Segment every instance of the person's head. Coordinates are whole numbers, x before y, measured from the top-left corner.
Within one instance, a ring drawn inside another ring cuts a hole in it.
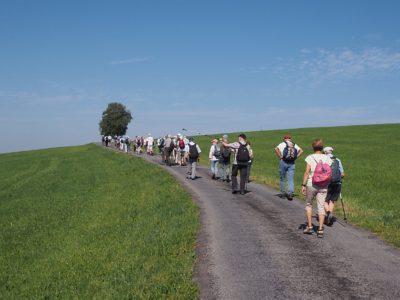
[[[192,137],[190,137],[188,138],[189,142],[193,142],[194,140],[194,138]]]
[[[314,152],[322,152],[324,147],[323,144],[323,143],[322,139],[317,139],[315,140],[314,140],[312,144],[312,149],[313,147]]]
[[[228,135],[224,134],[222,137],[223,140],[228,140]]]
[[[218,139],[214,139],[210,142],[215,145],[216,144],[218,143]]]
[[[246,142],[247,137],[245,137],[247,136],[243,133],[239,135],[238,138],[239,142]]]
[[[332,147],[328,146],[324,148],[323,151],[324,153],[328,155],[332,155],[334,150]]]
[[[291,140],[291,135],[289,134],[285,134],[283,138],[284,141],[289,140]]]

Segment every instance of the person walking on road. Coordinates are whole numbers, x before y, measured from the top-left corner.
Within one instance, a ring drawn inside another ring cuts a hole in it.
[[[213,139],[211,142],[212,144],[210,148],[209,154],[209,158],[211,165],[212,179],[218,179],[218,164],[221,154],[220,149],[218,143],[218,139]]]
[[[152,156],[153,154],[154,139],[150,133],[149,132],[147,139],[147,154]]]
[[[186,153],[186,159],[188,163],[187,166],[187,178],[190,179],[195,180],[196,178],[196,174],[197,164],[200,158],[201,150],[199,146],[195,143],[192,137],[191,138],[190,136],[188,145],[187,145],[185,153]]]
[[[324,233],[325,206],[324,206],[327,195],[327,188],[331,179],[331,168],[332,162],[331,158],[322,153],[324,147],[322,139],[316,139],[312,144],[312,146],[314,153],[306,157],[306,169],[304,173],[302,185],[302,192],[306,197],[306,208],[305,206],[306,213],[307,225],[303,232],[306,234],[313,234],[312,213],[312,203],[314,198],[316,198],[317,202],[319,221],[319,227],[317,232],[317,236],[322,238]]]
[[[339,198],[341,194],[342,184],[342,179],[345,175],[342,163],[340,159],[336,157],[333,153],[334,149],[331,147],[326,147],[322,150],[326,155],[332,159],[332,178],[330,183],[328,187],[327,194],[325,202],[326,220],[326,225],[332,226],[335,219],[333,216],[334,208],[336,202]]]
[[[168,134],[166,140],[165,138],[164,149],[164,162],[165,162],[167,166],[171,166],[170,158],[175,146],[171,136],[172,135]]]
[[[283,198],[287,197],[289,201],[293,200],[294,194],[294,185],[295,163],[296,159],[300,157],[303,153],[303,150],[296,144],[292,140],[291,135],[287,134],[283,137],[283,142],[278,145],[275,149],[275,155],[279,158],[280,162],[280,187],[281,197]],[[286,176],[288,179],[288,193],[286,193]]]
[[[220,176],[222,180],[229,183],[230,181],[230,168],[231,152],[232,152],[230,147],[228,147],[224,146],[224,143],[229,143],[227,134],[226,136],[225,134],[222,139],[221,153],[219,163],[218,169],[220,172]]]
[[[253,152],[250,146],[246,141],[246,135],[242,133],[238,137],[238,142],[230,143],[223,143],[224,147],[228,147],[234,150],[234,159],[232,169],[232,193],[235,194],[240,191],[240,194],[244,195],[246,191],[245,190],[246,181],[247,177],[247,168],[249,160],[253,157]],[[238,190],[238,185],[237,176],[240,171],[240,190]]]

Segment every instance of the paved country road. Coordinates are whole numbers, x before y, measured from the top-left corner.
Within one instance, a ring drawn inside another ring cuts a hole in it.
[[[228,184],[211,180],[209,170],[200,166],[198,174],[201,178],[194,181],[186,179],[186,168],[177,166],[173,167],[164,167],[191,193],[201,210],[201,228],[198,239],[196,278],[201,290],[200,299],[394,299],[400,299],[400,250],[387,245],[370,233],[347,224],[335,223],[333,227],[326,227],[324,239],[320,239],[313,235],[303,235],[301,227],[305,221],[304,204],[301,200],[287,201],[276,196],[277,191],[260,184],[250,183],[248,188],[250,192],[245,195],[232,195]],[[140,156],[153,163],[161,165],[161,157]]]

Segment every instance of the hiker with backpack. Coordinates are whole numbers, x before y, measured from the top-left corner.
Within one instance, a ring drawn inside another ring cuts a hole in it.
[[[183,136],[179,135],[179,138],[177,144],[178,155],[177,155],[179,159],[178,161],[179,165],[184,166],[186,165],[185,160],[185,152],[186,146],[185,139]]]
[[[209,154],[209,158],[211,165],[212,178],[213,180],[218,179],[218,163],[221,155],[220,148],[218,144],[218,139],[213,139],[211,142],[212,144],[210,148]]]
[[[170,158],[173,151],[175,147],[175,145],[170,134],[168,134],[166,140],[165,138],[164,149],[164,162],[165,162],[167,166],[171,166],[171,163]]]
[[[220,172],[219,177],[225,182],[230,182],[230,168],[231,148],[229,147],[224,146],[224,143],[229,143],[228,140],[228,136],[224,135],[222,139],[222,145],[220,151],[221,152],[218,169]]]
[[[334,219],[333,215],[335,203],[339,198],[341,194],[342,184],[342,179],[345,175],[342,163],[340,159],[336,157],[333,153],[334,149],[331,147],[326,147],[322,150],[327,156],[331,158],[333,162],[332,165],[332,174],[331,181],[328,187],[327,194],[325,201],[326,221],[326,225],[331,226],[333,225]]]
[[[253,158],[253,152],[250,146],[246,141],[246,135],[242,133],[238,137],[238,142],[230,143],[223,143],[224,146],[233,149],[234,153],[234,157],[232,169],[232,193],[235,194],[239,192],[242,196],[246,193],[245,188],[247,176],[247,170],[248,162]],[[238,190],[238,185],[237,176],[240,171],[240,190]]]
[[[306,213],[307,225],[303,232],[305,234],[313,234],[312,213],[312,207],[313,199],[316,198],[317,202],[319,222],[319,226],[317,232],[318,237],[322,238],[324,234],[325,204],[325,202],[327,195],[327,188],[331,181],[332,171],[331,165],[333,160],[322,152],[324,148],[322,139],[316,139],[312,144],[312,146],[314,153],[306,157],[306,169],[304,173],[302,185],[302,192],[306,197],[306,208],[305,206]]]
[[[287,133],[283,138],[283,142],[278,145],[275,149],[275,154],[280,160],[280,166],[279,164],[280,172],[280,185],[281,199],[286,197],[289,201],[293,200],[294,194],[294,185],[295,163],[296,159],[302,155],[303,151],[298,145],[293,142],[291,136]],[[288,191],[286,194],[286,177],[288,180]]]
[[[186,145],[186,150],[187,170],[187,178],[193,180],[197,179],[196,178],[196,174],[197,164],[200,158],[201,148],[194,142],[193,137],[189,137],[189,142],[187,146]]]

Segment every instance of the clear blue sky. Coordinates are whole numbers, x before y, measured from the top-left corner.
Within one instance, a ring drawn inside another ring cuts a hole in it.
[[[87,143],[98,139],[98,123],[108,103],[114,101],[122,102],[134,115],[128,131],[129,135],[177,133],[184,127],[194,132],[205,133],[336,125],[400,122],[400,1],[138,1],[32,1],[2,0],[0,12],[0,125],[3,137],[0,145],[0,152]]]

